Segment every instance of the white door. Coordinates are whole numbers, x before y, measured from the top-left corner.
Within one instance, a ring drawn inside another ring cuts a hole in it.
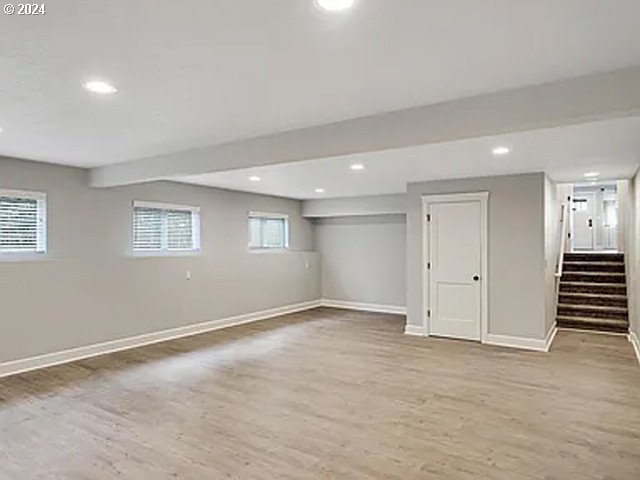
[[[594,195],[591,193],[586,193],[573,196],[572,202],[573,224],[573,250],[594,250]]]
[[[481,285],[483,281],[481,277],[482,268],[482,205],[480,200],[458,201],[454,200],[450,202],[428,203],[429,220],[428,224],[429,240],[429,298],[428,302],[430,331],[431,335],[477,340],[481,340]]]

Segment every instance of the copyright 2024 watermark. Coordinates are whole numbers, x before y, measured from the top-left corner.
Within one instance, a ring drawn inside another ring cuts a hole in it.
[[[4,4],[3,10],[5,15],[16,15],[29,16],[46,15],[46,7],[44,3],[37,4],[35,3],[24,3],[26,4],[20,3],[15,4],[13,3]]]

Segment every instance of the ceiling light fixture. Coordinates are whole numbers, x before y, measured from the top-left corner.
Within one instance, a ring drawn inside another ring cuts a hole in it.
[[[500,156],[507,155],[510,151],[511,150],[507,147],[503,146],[501,146],[493,148],[493,155]]]
[[[350,8],[355,4],[355,0],[316,0],[317,5],[321,8],[327,11],[332,12],[337,12],[346,10]]]
[[[594,178],[599,176],[599,172],[588,172],[584,174],[584,177],[589,178]]]
[[[250,176],[249,179],[252,182],[257,182],[261,181],[261,177],[257,176],[253,175],[255,176]]]
[[[84,83],[84,87],[90,92],[103,95],[116,93],[118,91],[116,87],[104,81],[96,80],[92,81],[88,81]]]
[[[364,170],[364,165],[362,164],[353,164],[350,166],[351,170],[356,171],[360,171]]]
[[[323,188],[316,188],[315,191],[317,193],[325,193],[325,189]]]

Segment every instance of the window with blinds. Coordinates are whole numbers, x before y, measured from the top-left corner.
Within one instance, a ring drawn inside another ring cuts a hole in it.
[[[283,249],[288,248],[289,240],[288,216],[284,215],[263,213],[251,212],[249,215],[249,245],[250,249]]]
[[[200,249],[200,209],[196,207],[163,204],[144,202],[134,202],[133,215],[133,250],[137,252],[192,252]]]
[[[37,192],[31,192],[0,190],[0,254],[31,253],[46,253],[46,194]]]

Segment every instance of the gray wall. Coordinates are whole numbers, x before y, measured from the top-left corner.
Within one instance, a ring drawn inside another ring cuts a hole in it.
[[[545,290],[544,192],[545,178],[543,173],[532,174],[460,179],[409,184],[407,200],[407,271],[408,325],[422,326],[422,313],[426,307],[423,296],[422,265],[422,211],[421,196],[429,194],[438,194],[489,191],[489,263],[488,267],[489,283],[489,333],[543,339],[546,333],[546,315]]]
[[[626,248],[625,252],[627,271],[627,285],[629,296],[629,306],[630,326],[632,331],[640,338],[640,280],[637,278],[640,273],[640,171],[629,183],[629,204],[626,209],[626,219],[628,227],[626,231]]]
[[[559,211],[561,203],[558,201],[558,197],[556,185],[545,175],[544,182],[544,230],[545,260],[545,324],[546,332],[552,326],[555,321],[555,270],[558,252],[559,230]]]
[[[0,158],[0,188],[45,191],[48,195],[49,253],[42,259],[31,261],[0,261],[1,314],[0,319],[0,363],[12,360],[221,318],[320,298],[320,280],[318,260],[313,250],[313,225],[301,216],[301,203],[291,200],[171,183],[156,183],[102,190],[88,188],[85,170]],[[202,252],[196,256],[145,258],[131,257],[132,200],[156,201],[201,206]],[[252,210],[290,214],[292,253],[248,253],[247,212]],[[186,281],[186,271],[192,271],[192,280]]]
[[[378,216],[345,217],[315,220],[316,246],[321,259],[322,294],[325,299],[398,306],[406,306],[406,223],[404,215],[382,215]]]
[[[632,180],[627,179],[623,179],[616,182],[618,209],[618,223],[617,227],[618,249],[621,252],[627,252],[627,246],[632,239],[633,231],[633,222],[634,208],[632,186]],[[632,252],[633,247],[629,248]]]

